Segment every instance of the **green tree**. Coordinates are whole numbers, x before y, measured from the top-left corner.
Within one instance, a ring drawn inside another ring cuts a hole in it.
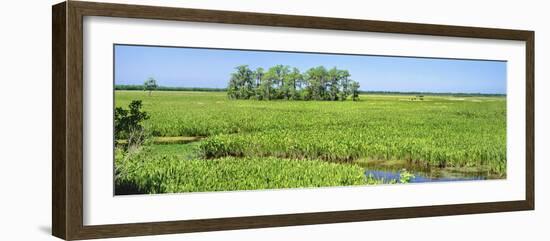
[[[255,81],[254,92],[256,99],[261,100],[263,99],[263,93],[261,89],[261,85],[264,74],[264,69],[260,67],[253,72],[253,76]]]
[[[310,68],[306,73],[305,79],[307,83],[308,93],[309,94],[308,99],[319,100],[324,100],[326,96],[326,88],[327,72],[326,68],[322,66],[319,66],[314,68]]]
[[[299,70],[300,69],[298,69],[294,67],[290,73],[286,76],[287,86],[289,86],[290,92],[290,99],[295,100],[301,99],[300,98],[300,92],[302,85],[303,81],[303,77]]]
[[[268,69],[266,74],[266,78],[268,78],[271,84],[272,90],[270,94],[270,98],[281,99],[288,99],[290,95],[290,90],[287,84],[287,77],[290,71],[289,66],[280,65],[276,65]]]
[[[350,81],[353,81],[350,79],[350,75],[351,76],[347,70],[341,70],[339,71],[340,83],[340,88],[339,92],[340,98],[338,98],[342,101],[346,100],[351,93],[350,89]]]
[[[149,77],[144,83],[144,90],[148,91],[148,95],[151,96],[153,90],[155,90],[158,86],[156,81],[157,80],[152,77]]]
[[[271,67],[266,71],[262,68],[258,68],[254,71],[249,69],[247,65],[242,65],[236,67],[228,83],[227,92],[229,98],[234,99],[247,99],[254,98],[260,100],[285,99],[288,100],[328,100],[332,101],[341,100],[346,100],[348,96],[353,95],[353,100],[358,100],[358,94],[359,84],[350,79],[351,75],[347,70],[340,70],[335,67],[328,70],[323,66],[312,67],[302,74],[299,69],[284,65],[276,65]]]
[[[253,71],[248,68],[248,64],[235,67],[235,72],[231,74],[231,76],[228,87],[228,97],[235,99],[247,99],[251,98],[254,94],[254,80]]]
[[[238,99],[239,85],[238,87],[237,79],[232,76],[229,81],[227,89],[227,94],[230,99]]]
[[[339,96],[340,86],[341,75],[341,71],[339,70],[335,67],[331,68],[327,73],[328,82],[327,80],[327,88],[326,92],[329,100],[334,100],[332,101],[338,100]]]
[[[288,66],[277,65],[268,69],[268,70],[263,77],[262,84],[261,88],[262,88],[264,95],[264,99],[270,100],[273,99],[277,99],[284,98],[287,92],[285,84],[285,76],[289,73]]]
[[[114,128],[115,144],[117,144],[117,140],[126,139],[128,147],[137,146],[141,145],[145,138],[144,125],[143,127],[142,122],[150,118],[146,111],[141,111],[142,104],[141,100],[133,100],[129,105],[129,109],[125,109],[121,107],[116,107],[114,114]]]
[[[360,85],[359,83],[355,81],[351,81],[351,88],[352,100],[354,101],[358,101],[359,99],[359,91]]]
[[[271,67],[268,71],[263,74],[258,92],[261,93],[262,99],[267,100],[271,100],[273,96],[273,83],[275,78],[275,74]]]

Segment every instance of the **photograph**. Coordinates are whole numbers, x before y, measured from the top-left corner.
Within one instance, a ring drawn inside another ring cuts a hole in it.
[[[397,9],[395,3],[380,2],[365,7],[358,3],[324,5],[314,1],[269,2],[248,0],[246,4],[188,3],[114,0],[110,1],[64,1],[42,4],[34,11],[25,5],[26,13],[42,17],[24,27],[21,48],[13,47],[12,62],[22,62],[21,68],[7,68],[15,74],[4,78],[17,86],[5,94],[7,107],[18,111],[5,120],[18,122],[22,126],[2,125],[15,133],[10,143],[22,143],[22,149],[7,148],[8,179],[25,182],[7,186],[23,191],[4,191],[21,197],[17,204],[33,203],[22,212],[7,205],[17,220],[36,220],[34,233],[24,227],[11,229],[14,238],[32,235],[29,240],[53,239],[80,240],[149,236],[165,240],[192,238],[235,240],[286,240],[301,236],[314,240],[333,240],[343,236],[364,237],[366,229],[370,239],[385,239],[390,232],[400,239],[425,236],[427,226],[435,240],[450,236],[462,240],[474,233],[488,237],[541,236],[543,220],[535,197],[535,167],[545,171],[545,161],[535,163],[536,155],[535,120],[544,115],[544,111],[535,117],[535,77],[546,61],[535,50],[535,43],[546,31],[542,7],[527,3],[508,4],[488,5],[461,5],[415,4]],[[539,12],[510,20],[510,13],[531,9]],[[460,228],[469,232],[456,232],[457,225],[445,225],[442,219],[460,222]],[[533,227],[525,232],[517,231],[518,222]],[[29,137],[39,137],[36,147],[29,148]],[[36,167],[30,174],[16,171]],[[42,195],[45,205],[35,205]],[[491,230],[486,223],[499,223]],[[49,36],[43,41],[32,36]],[[16,106],[23,101],[28,102],[26,107]]]
[[[417,56],[391,56],[360,54],[209,48],[177,46],[157,46],[113,44],[114,71],[113,142],[115,195],[151,194],[333,187],[369,185],[403,185],[414,183],[425,185],[436,182],[479,182],[506,178],[507,164],[507,98],[507,60],[437,58]]]

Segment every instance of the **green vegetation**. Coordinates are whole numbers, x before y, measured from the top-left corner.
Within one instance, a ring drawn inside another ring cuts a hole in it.
[[[124,152],[117,148],[116,162],[118,191],[127,188],[147,193],[257,189],[270,188],[330,186],[370,184],[382,182],[366,176],[358,163],[374,161],[389,162],[400,160],[411,164],[428,168],[471,168],[487,170],[498,177],[506,176],[506,99],[498,96],[485,96],[467,97],[422,95],[422,101],[418,95],[360,95],[360,100],[353,102],[351,97],[345,101],[287,101],[282,99],[267,101],[228,99],[225,92],[162,91],[149,96],[142,91],[115,91],[116,106],[125,108],[135,100],[142,100],[142,109],[151,117],[143,121],[143,126],[153,137],[153,144],[132,152]],[[413,173],[401,172],[400,180],[394,180],[389,182],[409,182]]]
[[[398,95],[417,96],[421,95],[434,96],[459,97],[506,97],[506,94],[488,93],[470,93],[448,92],[417,92],[413,91],[405,92],[383,91],[359,91],[360,94],[379,95],[394,95],[392,96]]]
[[[151,77],[144,82],[144,90],[148,91],[149,95],[150,97],[152,92],[152,91],[156,89],[158,86],[155,79]]]
[[[215,191],[248,190],[260,189],[291,188],[360,185],[380,183],[380,181],[365,177],[362,168],[356,165],[342,165],[315,160],[297,160],[273,158],[241,158],[227,157],[216,159],[185,159],[174,155],[158,154],[163,150],[154,152],[158,145],[151,148],[134,153],[126,154],[119,152],[116,165],[117,169],[117,185],[128,188],[134,188],[133,193],[169,193]]]
[[[369,91],[357,90],[358,94],[367,95],[404,95],[408,96],[423,95],[436,96],[459,97],[505,97],[505,94],[497,94],[475,93],[458,93],[424,92],[411,92],[377,91]],[[187,91],[210,92],[226,92],[228,88],[219,88],[197,87],[176,87],[162,86],[158,85],[155,91]],[[114,88],[116,90],[144,90],[144,85],[115,85]]]
[[[146,113],[141,111],[142,102],[139,100],[133,100],[129,105],[129,111],[121,107],[116,107],[114,113],[115,133],[115,141],[123,139],[128,146],[138,146],[142,144],[145,139],[145,132],[142,123],[143,121],[148,119],[149,117]]]
[[[192,87],[172,87],[162,86],[158,85],[155,91],[190,91],[211,92],[224,92],[228,90],[225,88],[214,88]],[[114,88],[116,90],[144,90],[144,86],[142,85],[115,85]]]
[[[404,169],[400,172],[400,176],[399,181],[401,183],[408,183],[411,179],[415,177],[415,175],[409,172],[405,169]]]
[[[358,100],[359,96],[359,83],[350,79],[351,75],[347,70],[340,70],[334,67],[328,70],[322,66],[311,68],[304,73],[300,73],[299,69],[290,67],[285,65],[277,65],[270,68],[265,73],[262,67],[253,71],[246,65],[241,65],[236,67],[229,80],[227,92],[228,97],[232,99],[246,99],[269,100],[281,99],[288,100],[329,100],[334,101],[339,100],[344,101],[351,95],[354,101]]]

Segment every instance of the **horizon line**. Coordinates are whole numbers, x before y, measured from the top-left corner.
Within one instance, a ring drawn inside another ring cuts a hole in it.
[[[359,92],[376,93],[393,93],[416,94],[460,94],[483,95],[502,95],[506,97],[507,93],[483,92],[448,92],[442,91],[444,92],[424,91],[407,91],[385,90],[368,90],[360,89]],[[192,89],[217,90],[221,92],[227,90],[227,87],[223,87],[219,88],[215,87],[196,87],[174,86],[170,86],[160,85],[156,88],[166,88],[164,89],[157,89],[157,91],[192,91]],[[144,85],[136,84],[114,84],[113,91],[120,90],[138,90],[136,89],[118,89],[115,87],[140,87]]]

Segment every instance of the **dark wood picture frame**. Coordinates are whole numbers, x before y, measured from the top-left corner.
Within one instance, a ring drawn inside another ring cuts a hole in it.
[[[53,106],[52,121],[52,232],[54,236],[68,240],[179,233],[301,225],[421,217],[528,210],[534,210],[534,32],[530,31],[454,26],[349,19],[238,12],[206,10],[70,1],[57,4],[52,7],[52,102]],[[259,216],[159,222],[87,226],[83,224],[83,16],[99,16],[220,23],[358,31],[459,37],[525,41],[526,75],[526,157],[525,200],[464,204],[393,208]]]

